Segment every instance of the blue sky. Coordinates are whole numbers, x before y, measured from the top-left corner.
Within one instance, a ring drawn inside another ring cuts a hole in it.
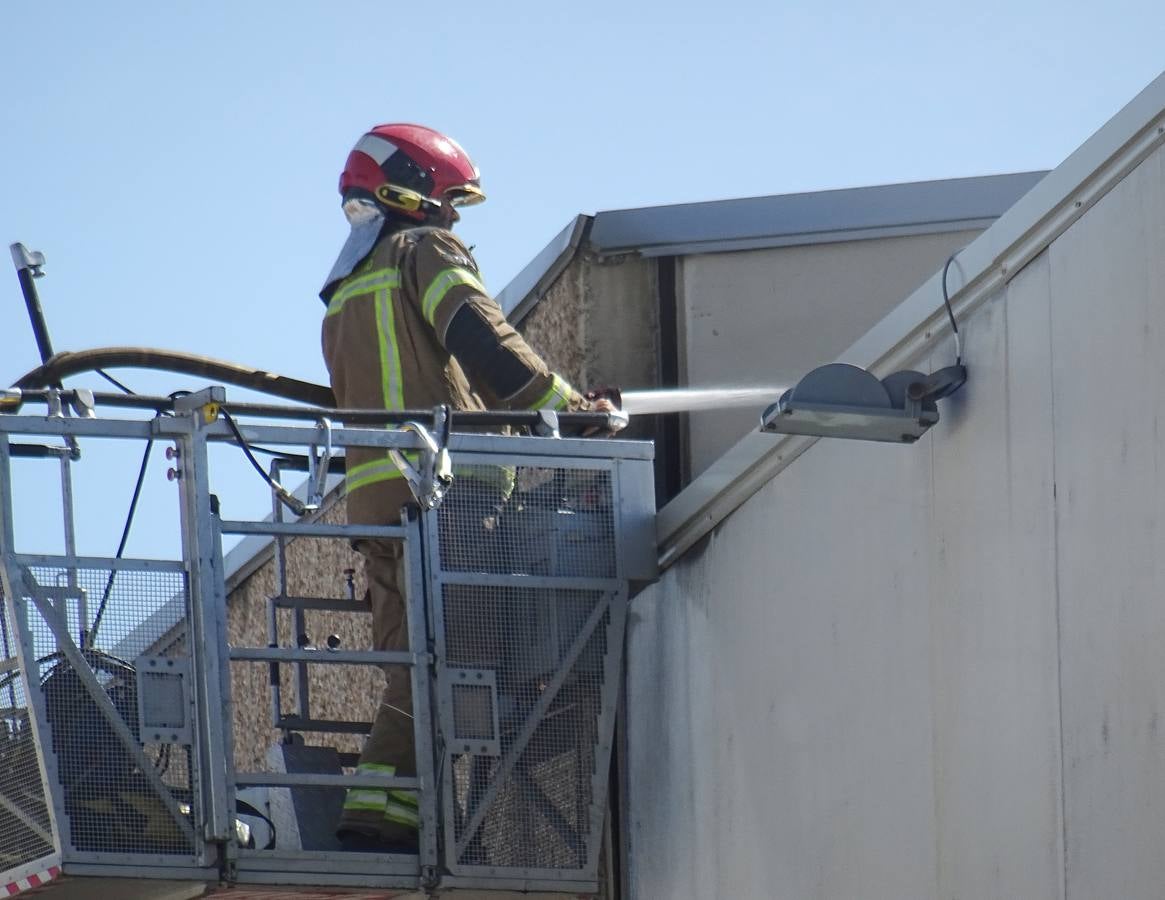
[[[209,2],[8,4],[0,69],[0,238],[46,252],[49,275],[38,284],[57,350],[122,344],[185,349],[323,382],[317,289],[346,233],[335,182],[349,148],[369,125],[387,121],[418,121],[446,131],[461,142],[481,167],[488,203],[467,211],[460,231],[475,251],[489,287],[499,291],[572,217],[583,211],[1053,168],[1161,72],[1165,5],[1158,2],[933,4],[929,2],[785,4],[725,0],[716,4],[599,2],[582,5],[535,3]],[[79,500],[100,511],[82,516],[82,549],[112,554],[137,468],[137,450],[90,452],[78,471]],[[0,378],[11,382],[39,362],[14,274],[1,274]],[[129,552],[161,556],[172,544],[168,517],[174,494],[159,454],[147,484],[144,519]],[[226,449],[215,486],[231,516],[260,515],[269,506],[262,484]],[[43,499],[53,476],[41,468],[21,467],[20,523],[35,550],[53,545]],[[195,386],[187,381],[117,370],[119,377],[145,393]]]

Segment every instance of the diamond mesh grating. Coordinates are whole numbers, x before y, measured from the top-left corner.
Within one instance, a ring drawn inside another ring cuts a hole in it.
[[[53,851],[52,831],[23,679],[19,669],[8,669],[0,679],[0,871],[16,868],[47,855]],[[6,603],[0,622],[0,649],[5,663],[15,662],[17,654],[14,638],[15,632]],[[4,593],[0,587],[0,600]]]
[[[482,805],[488,807],[459,864],[533,868],[586,868],[589,864],[593,787],[610,613],[605,611],[571,664],[566,655],[604,596],[603,592],[446,585],[444,591],[446,651],[450,665],[494,669],[497,680],[500,756],[454,754],[452,790],[456,799],[454,840],[463,842]],[[485,792],[501,775],[502,779],[492,802]],[[506,758],[517,747],[512,762]]]
[[[88,669],[143,752],[149,766],[140,765],[64,654],[43,613],[26,597],[30,635],[35,651],[63,805],[69,821],[69,842],[78,851],[191,855],[194,851],[184,825],[190,824],[194,794],[189,746],[139,742],[137,676],[131,661],[145,650],[155,655],[180,654],[182,649],[187,606],[184,576],[173,572],[73,570],[37,567],[30,572],[41,586],[51,586],[52,605],[68,624],[71,641],[78,647],[82,642],[82,621],[92,622],[104,596],[109,595],[96,644],[81,651]],[[155,788],[154,778],[166,785],[166,797]]]

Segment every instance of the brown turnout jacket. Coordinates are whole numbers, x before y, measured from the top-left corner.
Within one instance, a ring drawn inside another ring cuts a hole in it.
[[[343,408],[426,409],[443,403],[462,410],[551,408],[564,411],[586,410],[591,405],[563,379],[552,371],[505,319],[504,314],[482,285],[476,264],[469,251],[450,230],[424,227],[386,233],[350,275],[332,287],[322,328],[323,351],[337,403]],[[391,524],[398,520],[400,507],[412,498],[407,483],[386,453],[370,448],[350,448],[347,453],[348,519],[361,524]]]

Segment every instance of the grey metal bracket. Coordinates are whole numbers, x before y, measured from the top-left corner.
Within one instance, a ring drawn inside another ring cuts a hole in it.
[[[46,415],[51,418],[63,418],[64,414],[60,390],[50,388],[47,393],[46,398]]]
[[[560,438],[560,428],[558,415],[556,411],[548,409],[537,410],[539,421],[533,428],[535,435],[546,437]]]
[[[174,413],[179,414],[190,414],[201,411],[201,422],[206,425],[210,424],[218,418],[219,408],[226,400],[225,388],[221,386],[210,386],[194,393],[178,396],[174,401]]]
[[[403,424],[400,430],[413,432],[422,440],[423,448],[419,451],[420,457],[418,466],[412,465],[401,450],[391,447],[388,452],[390,457],[404,476],[414,497],[423,508],[432,510],[439,507],[453,481],[452,466],[447,447],[438,444],[431,432],[418,422],[410,421]]]
[[[190,660],[184,657],[141,656],[135,660],[139,724],[139,732],[143,741],[156,743],[193,744],[189,679],[190,675]]]
[[[29,251],[21,242],[10,244],[10,251],[17,271],[29,270],[33,278],[38,278],[44,276],[43,267],[45,263],[45,255],[39,251]]]
[[[442,673],[441,685],[442,689],[441,710],[444,731],[449,752],[486,756],[500,756],[500,737],[496,672],[488,669],[445,668]]]
[[[95,403],[93,391],[88,389],[73,389],[70,404],[75,415],[79,418],[96,419]]]
[[[320,444],[310,444],[308,455],[311,462],[308,473],[307,496],[306,510],[311,511],[317,510],[323,499],[330,462],[333,456],[332,423],[328,417],[321,417],[318,423],[320,434]]]

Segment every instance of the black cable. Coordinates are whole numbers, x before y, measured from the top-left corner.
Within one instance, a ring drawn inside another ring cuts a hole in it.
[[[124,392],[129,395],[136,395],[136,392],[129,388],[100,368],[96,368],[94,372]]]
[[[258,462],[230,413],[224,408],[220,408],[220,412],[235,437],[238,444],[248,460],[263,479],[285,505],[298,516],[304,515],[307,510],[303,503],[295,497],[269,475],[265,469]]]
[[[298,459],[306,459],[306,456],[294,454],[289,454],[282,450],[278,450],[264,447],[252,444],[250,447],[252,451],[291,460]]]
[[[136,512],[153,444],[153,438],[149,438],[146,443],[133,493],[117,550],[114,559],[122,559]],[[92,627],[84,638],[83,645],[87,648],[93,648],[102,619],[111,597],[112,587],[116,577],[116,570],[111,570]],[[96,372],[129,395],[136,396],[135,392],[98,368]],[[159,412],[156,417],[164,414]]]
[[[238,444],[248,460],[269,486],[274,490],[281,488],[259,463],[251,451],[250,447],[246,441],[230,413],[220,408],[221,413],[235,437]]]
[[[121,559],[126,546],[143,485],[149,459],[153,444],[153,437],[146,442],[137,479],[120,541],[114,559]],[[85,646],[91,649],[94,645],[98,630],[109,601],[117,570],[113,569],[110,573],[91,629],[85,640]]]
[[[960,248],[949,256],[944,266],[942,274],[942,291],[944,303],[946,308],[956,343],[956,365],[961,365],[961,340],[948,293],[947,282],[947,274],[952,263],[958,254],[964,248]]]

